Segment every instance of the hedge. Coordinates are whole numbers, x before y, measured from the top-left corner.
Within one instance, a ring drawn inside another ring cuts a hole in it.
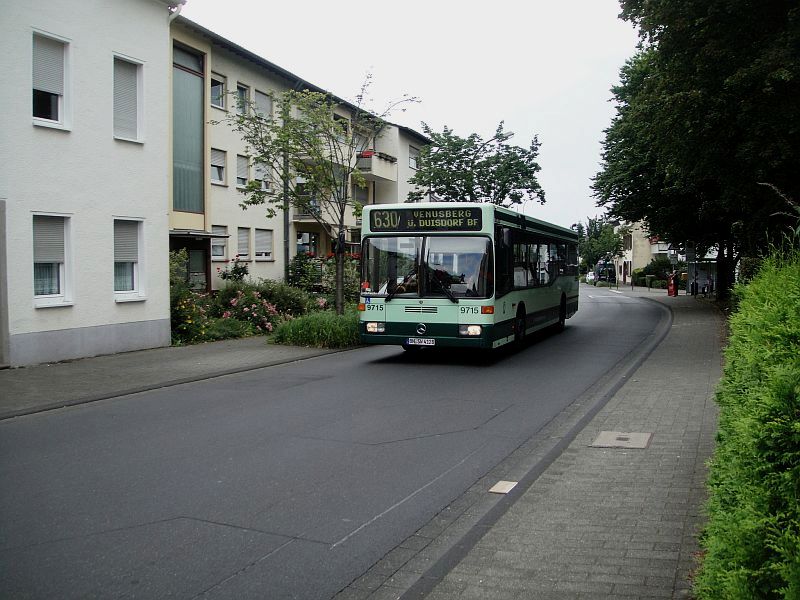
[[[795,251],[789,258],[772,257],[763,264],[758,274],[748,285],[736,289],[739,308],[730,320],[731,336],[725,353],[726,363],[716,397],[721,410],[715,455],[710,464],[709,482],[708,521],[701,540],[704,556],[694,582],[695,597],[702,599],[800,598],[800,252]]]

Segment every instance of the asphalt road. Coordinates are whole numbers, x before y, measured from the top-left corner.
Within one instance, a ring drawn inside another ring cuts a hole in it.
[[[436,352],[410,356],[398,348],[372,347],[0,422],[0,596],[11,598],[331,598],[429,520],[562,411],[649,337],[662,316],[659,309],[646,301],[583,288],[580,309],[563,334],[540,336],[519,352],[490,357]]]

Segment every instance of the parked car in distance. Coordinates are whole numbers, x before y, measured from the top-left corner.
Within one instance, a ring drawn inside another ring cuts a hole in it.
[[[590,284],[594,284],[595,282],[595,274],[593,271],[589,271],[586,275],[585,280],[586,283]]]

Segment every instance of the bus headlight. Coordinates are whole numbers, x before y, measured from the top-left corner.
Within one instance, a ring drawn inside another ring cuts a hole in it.
[[[464,336],[480,336],[482,333],[482,327],[479,325],[459,325],[459,335]]]
[[[385,323],[381,322],[366,322],[366,329],[367,333],[385,333]]]

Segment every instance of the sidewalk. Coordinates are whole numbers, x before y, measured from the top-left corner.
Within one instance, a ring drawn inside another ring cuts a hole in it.
[[[22,415],[193,381],[284,363],[334,352],[329,350],[267,344],[263,336],[188,346],[168,347],[81,359],[68,362],[40,365],[25,368],[0,370],[0,420]]]
[[[673,322],[667,337],[552,464],[547,468],[444,577],[426,586],[415,586],[431,600],[461,598],[590,600],[637,598],[690,598],[690,575],[697,546],[696,535],[703,522],[702,506],[705,496],[706,462],[713,452],[717,411],[712,395],[721,374],[721,338],[724,322],[716,308],[707,301],[689,296],[667,297],[665,291],[619,289],[616,293],[649,298],[671,307]],[[638,433],[653,434],[645,448],[624,448],[637,442]],[[600,432],[623,432],[609,436],[612,447],[596,447]]]

